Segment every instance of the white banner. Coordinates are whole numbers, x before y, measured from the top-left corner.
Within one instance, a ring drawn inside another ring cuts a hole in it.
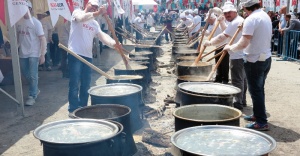
[[[73,4],[74,10],[80,8],[80,9],[84,9],[83,2],[83,0],[73,0]]]
[[[27,5],[27,1],[23,0],[8,0],[10,1],[6,1],[8,2],[8,6],[9,18],[11,26],[15,25],[17,21],[19,21],[29,10]]]
[[[118,0],[114,0],[114,7],[115,7],[118,14],[120,15],[125,13],[125,12],[122,8],[120,4],[120,1]]]
[[[55,26],[56,22],[57,23],[59,16],[60,15],[66,19],[66,20],[71,21],[71,14],[68,6],[66,2],[66,0],[48,0],[48,5],[50,13],[52,25]]]

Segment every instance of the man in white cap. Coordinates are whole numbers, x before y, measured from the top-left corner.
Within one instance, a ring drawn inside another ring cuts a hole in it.
[[[253,115],[245,116],[244,119],[253,122],[246,125],[247,128],[258,130],[268,130],[267,118],[265,104],[265,94],[264,87],[266,78],[271,67],[271,49],[272,27],[272,23],[270,17],[264,11],[260,9],[260,0],[248,0],[242,3],[243,9],[248,15],[244,22],[243,26],[242,35],[238,42],[230,46],[228,44],[223,48],[228,51],[235,52],[243,51],[245,55],[245,60],[244,67],[246,74],[248,85],[249,91],[252,99],[253,105]]]
[[[199,32],[197,31],[201,28],[201,24],[202,20],[198,13],[198,9],[195,9],[193,12],[193,21],[194,25],[198,25],[192,30],[192,36],[197,32]],[[197,49],[199,43],[197,42],[198,43],[194,44],[194,49]],[[196,37],[199,35],[195,35]]]
[[[181,13],[180,16],[181,20],[182,20],[180,24],[177,24],[179,25],[175,28],[178,29],[188,29],[189,37],[191,37],[191,30],[193,26],[193,20],[189,18],[188,19],[184,13]],[[181,28],[182,25],[186,25],[185,26]]]
[[[229,50],[230,58],[230,65],[231,75],[232,85],[241,89],[241,92],[237,94],[234,98],[234,104],[233,102],[234,107],[240,110],[243,110],[243,105],[246,105],[246,96],[247,84],[246,77],[243,65],[244,62],[243,57],[243,51],[241,50],[237,52],[232,54]],[[225,30],[222,33],[208,41],[205,42],[204,45],[207,46],[215,45],[225,40],[230,40],[238,29],[239,24],[241,24],[244,20],[242,17],[237,14],[237,10],[234,5],[230,2],[226,2],[224,6],[222,8],[224,14],[224,16],[223,17],[222,14],[219,18],[221,25],[225,25]],[[235,39],[234,42],[235,43],[241,38],[242,34],[241,32],[240,32]],[[226,26],[224,22],[224,17],[225,16],[226,20],[230,23]]]
[[[122,47],[115,43],[115,41],[108,35],[101,31],[100,27],[98,23],[94,18],[102,14],[106,14],[106,10],[104,6],[99,7],[99,0],[89,0],[86,5],[84,10],[77,9],[73,11],[72,16],[68,48],[74,52],[82,57],[89,62],[92,63],[92,56],[93,38],[96,36],[109,47],[121,49]],[[91,68],[70,54],[68,57],[69,73],[70,80],[69,85],[69,93],[68,97],[69,101],[69,106],[68,111],[71,113],[77,108],[87,106],[88,98],[89,97],[88,90],[90,88],[91,76]],[[72,114],[68,115],[72,118]]]
[[[192,19],[193,19],[193,17],[190,12],[190,10],[185,10],[184,12],[186,17]]]
[[[144,27],[144,23],[146,23],[142,20],[141,15],[141,13],[138,13],[137,17],[135,18],[133,23],[137,25],[139,28],[143,28]],[[141,40],[143,38],[142,34],[138,31],[136,31],[136,38],[137,40]]]
[[[218,66],[215,79],[214,82],[220,83],[227,84],[229,80],[229,54],[226,54],[219,66]],[[205,21],[209,23],[210,24],[206,31],[204,35],[207,36],[209,36],[211,32],[217,23],[217,16],[212,13],[209,19],[208,17],[208,13],[207,13]],[[215,37],[220,34],[225,30],[224,23],[225,23],[223,19],[222,21],[220,21],[220,25],[217,28],[213,36],[214,37]],[[223,41],[214,45],[217,47],[218,47],[228,42],[225,40],[221,40]],[[221,49],[215,51],[215,55],[223,51],[222,47]],[[220,57],[217,57],[215,60],[216,64],[217,63]]]
[[[31,106],[34,104],[37,97],[40,91],[38,88],[38,65],[45,63],[46,45],[47,45],[46,40],[41,22],[31,15],[33,15],[33,10],[32,5],[30,1],[28,1],[27,4],[29,11],[18,21],[16,25],[17,35],[18,42],[20,46],[19,49],[20,65],[22,73],[28,81],[29,85],[29,95],[25,103],[26,106]]]

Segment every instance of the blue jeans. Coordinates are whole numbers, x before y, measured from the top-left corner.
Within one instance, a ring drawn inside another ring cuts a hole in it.
[[[37,98],[38,90],[38,72],[39,58],[37,57],[30,57],[28,58],[20,58],[20,66],[22,74],[24,75],[27,80],[29,84],[29,96],[33,97],[34,99]]]
[[[69,105],[68,112],[72,112],[76,109],[82,107],[87,106],[88,98],[89,97],[88,90],[90,88],[91,76],[91,68],[86,65],[72,55],[68,55],[69,75],[70,79],[69,84],[69,91],[68,95]],[[92,58],[82,57],[84,59],[91,63],[92,62]],[[80,84],[80,89],[79,87]]]
[[[50,43],[47,43],[47,51],[45,55],[45,64],[46,68],[50,67],[51,65],[50,66],[51,62],[50,59],[51,61],[50,54]]]
[[[265,104],[265,96],[264,87],[267,76],[271,67],[271,57],[263,61],[258,61],[254,63],[248,62],[244,64],[244,66],[247,78],[248,86],[249,91],[252,99],[253,105],[253,113],[256,118],[257,123],[266,124],[267,122],[267,118]]]

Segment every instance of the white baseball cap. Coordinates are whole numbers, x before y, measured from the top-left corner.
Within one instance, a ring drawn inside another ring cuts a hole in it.
[[[231,3],[233,2],[228,1],[230,2],[225,2],[224,6],[222,8],[223,12],[228,12],[232,11],[237,12],[237,11],[236,7]]]
[[[138,13],[138,16],[141,16],[141,13]]]
[[[100,5],[98,0],[89,0],[88,3],[92,4],[90,5],[95,5],[99,7],[99,5]]]
[[[246,1],[241,1],[241,6],[246,7],[250,7],[258,3],[260,3],[260,0],[244,0]]]
[[[213,12],[210,16],[210,19],[216,19],[216,15],[213,14]],[[205,22],[207,20],[209,13],[207,13],[205,18]]]
[[[180,16],[180,18],[186,18],[186,17],[185,13],[181,13]]]
[[[32,3],[28,0],[27,2],[27,6],[31,8],[32,8]]]
[[[195,14],[198,14],[198,12],[199,14],[198,9],[196,9],[192,12]]]

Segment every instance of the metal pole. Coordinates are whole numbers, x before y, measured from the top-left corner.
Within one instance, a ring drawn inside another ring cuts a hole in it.
[[[15,90],[16,98],[19,103],[21,106],[22,111],[22,115],[25,116],[24,111],[24,106],[23,97],[22,86],[20,70],[20,65],[19,60],[17,38],[16,33],[15,26],[11,26],[10,23],[9,19],[8,10],[6,9],[6,17],[7,21],[6,22],[9,29],[9,35],[11,47],[11,55],[12,59],[13,73]],[[6,8],[9,8],[8,7],[8,1],[10,0],[6,0]]]

